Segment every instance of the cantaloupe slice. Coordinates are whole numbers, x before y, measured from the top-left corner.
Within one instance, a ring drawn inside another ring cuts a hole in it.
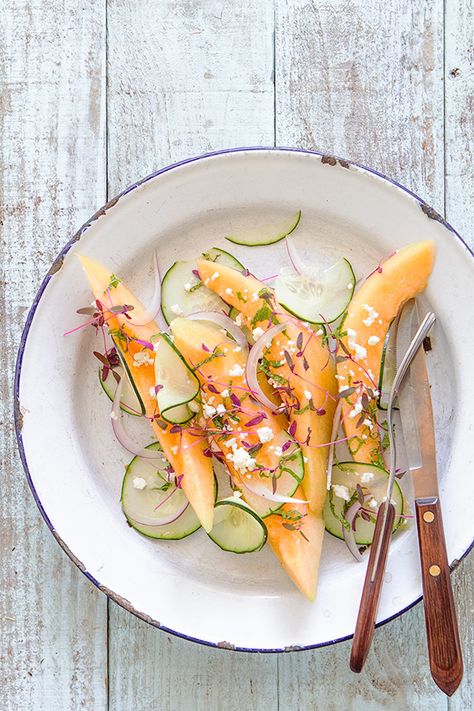
[[[268,533],[268,541],[273,551],[280,561],[284,569],[303,594],[311,601],[315,600],[319,567],[325,526],[322,518],[311,511],[307,505],[301,504],[284,504],[280,512],[267,517],[265,521]],[[295,498],[301,496],[303,492],[300,487],[295,494]]]
[[[154,420],[151,424],[155,434],[163,449],[164,453],[177,475],[182,474],[181,485],[204,529],[209,532],[212,527],[214,508],[214,477],[211,460],[203,454],[204,448],[198,444],[190,450],[192,458],[187,455],[183,457],[183,447],[195,441],[188,432],[170,433],[170,425],[164,431]],[[130,290],[121,282],[115,287],[108,290],[111,277],[110,271],[101,264],[82,254],[79,258],[89,281],[94,297],[107,307],[127,304],[134,307],[130,315],[139,322],[145,320],[146,310]],[[146,416],[151,417],[157,413],[157,401],[149,394],[155,385],[155,372],[153,363],[143,363],[138,367],[133,356],[144,348],[133,340],[129,342],[126,349],[120,339],[115,338],[116,345],[120,350],[127,364],[135,385],[145,406]],[[106,322],[110,331],[117,330],[121,327],[129,336],[148,341],[159,334],[160,330],[157,324],[152,322],[142,326],[132,325],[124,315],[117,315]]]
[[[299,414],[293,413],[289,418],[297,424],[296,437],[303,443],[311,430],[310,443],[301,447],[306,459],[303,487],[311,508],[315,513],[322,514],[326,495],[328,448],[327,444],[330,440],[336,403],[337,383],[335,377],[335,366],[320,337],[299,326],[296,318],[286,315],[277,303],[278,321],[287,323],[286,335],[281,333],[274,340],[268,356],[271,361],[282,361],[283,349],[293,353],[294,372],[283,359],[283,364],[276,372],[288,382],[300,403],[300,409],[304,411],[309,402],[306,394],[310,393],[313,404],[323,415],[318,415],[314,410],[307,410]],[[265,329],[268,325],[268,305],[258,295],[262,289],[271,290],[253,276],[246,276],[231,268],[201,259],[196,262],[202,281],[223,299],[241,312],[243,324],[251,328],[259,327]],[[303,359],[294,356],[299,333],[303,333],[304,354],[310,369],[305,370]],[[294,403],[294,399],[282,394],[283,399]]]
[[[315,596],[324,529],[322,517],[312,513],[307,505],[288,503],[283,506],[280,513],[267,516],[264,523],[268,525],[268,540],[282,566],[299,589],[312,601]],[[240,348],[235,351],[236,343],[223,335],[220,330],[203,322],[191,321],[177,317],[171,324],[175,345],[190,364],[197,365],[208,353],[202,349],[203,344],[211,351],[225,352],[225,357],[218,357],[200,366],[196,372],[201,381],[204,400],[208,402],[212,397],[212,406],[216,407],[221,404],[232,407],[228,397],[223,397],[221,393],[227,391],[229,382],[238,387],[233,391],[243,397],[246,393],[246,384],[243,374],[229,377],[229,373],[236,365],[244,370],[246,357]],[[282,415],[276,416],[264,407],[247,397],[242,404],[245,409],[233,432],[238,437],[242,431],[246,431],[245,424],[261,411],[267,415],[260,426],[270,427],[275,436],[281,432],[282,424],[287,430],[289,422]],[[278,462],[270,442],[263,446],[255,457],[261,465],[272,467]],[[241,481],[246,475],[251,477],[250,483],[261,482],[257,473],[241,474],[230,461],[225,461],[236,484],[241,484],[244,499],[250,499]],[[225,438],[215,437],[215,441],[224,456],[229,451],[225,446]],[[244,439],[252,444],[259,442],[255,433],[249,432]],[[304,500],[306,494],[299,486],[293,497]],[[209,378],[212,378],[213,391],[208,391]],[[299,533],[300,526],[306,538]]]
[[[433,241],[425,241],[404,247],[383,263],[381,270],[373,273],[362,285],[348,306],[348,313],[343,329],[348,333],[343,339],[344,344],[355,360],[343,360],[337,367],[340,387],[351,387],[353,382],[362,381],[362,386],[343,401],[342,415],[346,436],[351,438],[348,443],[352,454],[357,461],[383,463],[380,439],[373,415],[375,402],[369,398],[369,406],[359,413],[361,394],[368,388],[376,390],[379,380],[381,359],[384,341],[390,324],[404,303],[424,290],[433,267],[435,256],[435,250]],[[358,424],[360,419],[367,420],[366,424]]]

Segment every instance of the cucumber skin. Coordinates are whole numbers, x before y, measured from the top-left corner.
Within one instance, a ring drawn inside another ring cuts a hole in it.
[[[207,534],[216,545],[224,551],[240,555],[255,552],[257,552],[263,548],[267,541],[268,533],[265,523],[252,509],[238,502],[233,502],[228,500],[216,501],[215,508],[224,505],[234,506],[243,510],[257,520],[258,523],[262,526],[264,539],[258,547],[249,550],[241,551],[236,551],[223,546],[212,537],[212,530]]]
[[[268,241],[262,242],[257,242],[251,243],[244,241],[240,240],[240,241],[236,238],[227,235],[226,239],[231,243],[243,246],[252,247],[266,246],[278,243],[286,237],[293,233],[299,225],[301,218],[301,210],[299,210],[296,215],[295,221],[289,230]]]
[[[102,379],[101,374],[101,367],[98,370],[98,377],[100,385],[102,389],[110,401],[113,402],[113,398],[109,392],[106,385]],[[130,410],[127,405],[121,403],[120,409],[127,414],[134,416],[140,417],[141,415],[137,412]]]
[[[181,360],[185,368],[192,376],[196,383],[196,389],[192,397],[187,400],[187,401],[170,406],[159,412],[162,419],[170,424],[185,424],[191,420],[197,414],[188,407],[188,415],[187,419],[176,421],[167,417],[165,413],[178,407],[185,406],[196,398],[200,391],[200,384],[198,378],[188,365],[185,359],[166,333],[161,333],[161,336],[165,342]]]

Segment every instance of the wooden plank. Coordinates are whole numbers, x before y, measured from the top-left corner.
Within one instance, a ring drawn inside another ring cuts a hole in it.
[[[340,155],[379,169],[413,189],[441,211],[444,203],[443,134],[443,4],[440,0],[428,4],[418,0],[408,4],[398,0],[381,3],[370,0],[325,0],[310,4],[301,0],[277,0],[276,25],[276,52],[277,144],[302,146]],[[396,621],[376,631],[372,651],[363,674],[357,677],[349,671],[350,642],[323,650],[288,655],[279,659],[280,706],[301,709],[414,709],[447,709],[447,700],[432,683],[428,668],[422,608],[418,606]]]
[[[240,145],[273,144],[273,5],[271,0],[249,0],[239,3],[184,1],[161,3],[145,0],[138,4],[132,0],[109,0],[108,11],[109,57],[108,73],[109,161],[109,189],[110,195],[137,178],[173,161],[211,150]],[[109,654],[110,664],[110,710],[115,711],[133,709],[137,711],[154,708],[160,711],[187,709],[213,711],[222,708],[224,696],[227,711],[277,709],[277,658],[273,656],[256,656],[202,647],[162,633],[131,616],[114,604],[110,604]]]
[[[446,217],[460,233],[470,246],[474,250],[474,198],[473,151],[474,119],[473,107],[474,87],[474,7],[470,0],[447,1],[445,8],[445,41],[446,53],[445,57],[446,165],[445,183],[446,187]],[[464,654],[465,676],[460,689],[449,701],[449,711],[462,711],[474,707],[474,592],[472,582],[474,574],[474,556],[472,552],[453,575],[454,588]]]
[[[41,518],[27,486],[17,451],[12,422],[12,376],[22,325],[37,288],[59,249],[104,198],[105,141],[104,136],[104,84],[105,15],[103,2],[68,0],[61,1],[18,0],[3,3],[0,46],[0,80],[2,87],[0,102],[0,253],[0,320],[2,324],[2,357],[0,361],[0,404],[2,480],[0,502],[0,668],[1,708],[7,711],[21,709],[56,711],[106,708],[106,600],[85,578],[60,549]]]

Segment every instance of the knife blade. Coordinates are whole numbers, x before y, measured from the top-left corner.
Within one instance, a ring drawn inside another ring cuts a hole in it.
[[[420,348],[411,364],[409,373],[399,393],[398,402],[408,464],[412,476],[422,577],[424,604],[430,667],[433,679],[441,690],[451,696],[459,685],[463,675],[463,663],[444,534],[437,476],[434,422],[428,373],[424,349]],[[418,304],[414,301],[406,305],[398,326],[397,337],[397,361],[402,358],[406,346],[419,326]]]

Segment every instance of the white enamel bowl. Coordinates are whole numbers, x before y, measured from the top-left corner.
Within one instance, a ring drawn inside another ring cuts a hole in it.
[[[110,265],[110,271],[121,275],[146,302],[152,290],[151,251],[157,248],[162,269],[216,245],[227,248],[261,278],[276,272],[285,261],[283,244],[254,248],[232,246],[223,239],[232,229],[303,210],[295,240],[302,252],[332,263],[341,255],[349,258],[359,278],[371,270],[383,256],[410,242],[430,238],[438,245],[436,265],[424,299],[438,315],[429,359],[437,430],[439,475],[449,558],[453,566],[468,552],[474,537],[474,484],[472,454],[474,399],[471,379],[474,332],[470,307],[474,277],[474,259],[458,235],[415,195],[372,171],[313,153],[292,150],[242,149],[197,158],[164,169],[133,186],[98,212],[64,248],[43,283],[28,316],[17,364],[16,385],[16,421],[20,452],[33,495],[55,537],[87,577],[128,610],[170,632],[208,644],[247,650],[270,651],[319,646],[345,639],[353,633],[366,564],[355,563],[342,542],[326,535],[317,601],[309,604],[287,579],[269,549],[242,557],[222,552],[200,531],[183,541],[165,543],[145,539],[127,526],[120,508],[119,497],[124,464],[130,459],[114,439],[109,419],[110,403],[98,387],[96,365],[90,355],[95,339],[91,328],[65,338],[62,334],[80,321],[74,310],[91,302],[91,296],[76,254],[83,253]],[[381,623],[403,612],[420,599],[421,591],[416,533],[412,524],[392,542],[378,619]],[[152,440],[147,430],[141,430],[144,444]]]

